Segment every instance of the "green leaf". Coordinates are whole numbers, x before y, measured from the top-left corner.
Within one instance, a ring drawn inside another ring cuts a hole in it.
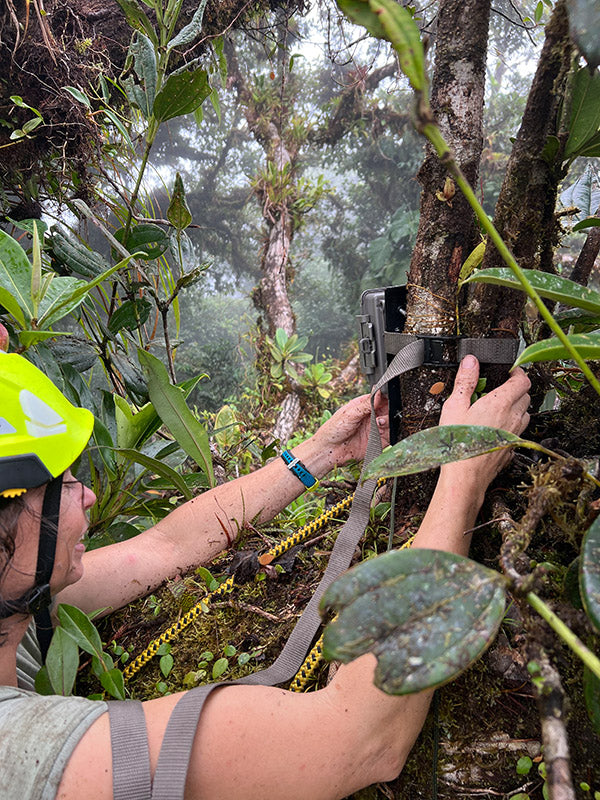
[[[389,694],[409,694],[445,683],[453,679],[479,658],[494,638],[504,615],[505,606],[504,577],[467,558],[443,551],[415,549],[391,552],[365,562],[352,569],[332,584],[321,602],[321,613],[337,613],[338,617],[325,629],[323,647],[326,658],[348,662],[368,652],[374,652],[378,662],[375,674],[375,684]]]
[[[453,425],[445,425],[422,430],[387,448],[367,466],[364,472],[364,478],[385,477],[415,473],[436,467],[440,465],[523,444],[525,440],[507,431],[485,426]]]
[[[87,614],[75,607],[67,604],[59,604],[57,611],[58,618],[63,629],[76,643],[80,648],[91,655],[101,659],[103,654],[102,647],[102,643],[97,629],[89,618]]]
[[[581,598],[587,615],[596,628],[600,631],[600,517],[598,517],[584,535],[581,552],[580,571],[579,577]]]
[[[75,277],[57,276],[52,279],[47,288],[39,307],[39,326],[43,328],[48,326],[47,320],[51,319],[55,321],[65,316],[83,302],[84,296],[72,297],[79,288],[87,287],[87,281]],[[63,310],[60,315],[52,313],[59,307]]]
[[[178,171],[175,178],[174,187],[167,213],[167,219],[178,231],[182,231],[190,225],[192,221],[192,215],[186,201],[185,192],[181,176]]]
[[[129,448],[120,448],[116,451],[124,457],[147,468],[151,472],[157,474],[168,480],[170,484],[174,487],[188,500],[193,497],[193,492],[191,492],[182,476],[164,462],[152,457],[137,450]]]
[[[424,93],[427,88],[427,79],[425,71],[425,64],[424,51],[419,30],[412,15],[408,9],[392,0],[369,0],[369,5],[378,15],[382,26],[385,32],[385,36],[397,52],[401,69],[408,79],[413,89]]]
[[[369,33],[378,39],[387,39],[386,32],[378,16],[370,6],[369,0],[337,0],[337,4],[341,11],[353,22],[366,28]]]
[[[552,337],[529,346],[519,355],[515,362],[515,366],[527,363],[562,360],[571,360],[572,356],[557,337]],[[582,358],[593,360],[600,359],[600,333],[571,334],[566,337]]]
[[[207,0],[201,0],[196,11],[193,16],[189,24],[183,27],[180,31],[172,40],[167,43],[167,51],[177,47],[182,47],[192,43],[200,36],[202,29],[203,15],[207,4]]]
[[[155,99],[153,110],[154,116],[158,122],[163,122],[172,118],[190,113],[199,107],[210,93],[210,86],[206,69],[198,68],[192,71],[186,70],[173,73],[168,77]]]
[[[567,4],[570,31],[579,49],[586,59],[590,70],[594,70],[600,63],[600,38],[598,34],[600,27],[600,0],[571,0]]]
[[[106,108],[104,111],[107,120],[115,126],[127,144],[131,152],[135,152],[135,148],[128,131],[120,118],[110,109]]]
[[[532,759],[528,756],[524,756],[518,759],[516,769],[517,774],[522,775],[528,775],[531,770],[533,763]]]
[[[471,275],[473,271],[481,265],[485,253],[486,243],[484,242],[480,242],[469,255],[463,264],[460,271],[458,282],[459,287],[463,284],[466,279]]]
[[[24,347],[28,348],[45,340],[59,336],[70,335],[68,332],[48,331],[32,330],[24,330],[19,332],[19,340]]]
[[[73,284],[74,289],[72,293],[68,293],[60,298],[54,298],[53,302],[40,318],[38,322],[39,327],[47,328],[69,313],[83,301],[89,292],[124,266],[134,257],[139,254],[134,253],[108,269],[89,282],[83,281],[77,281],[77,287]],[[62,279],[60,278],[54,278],[53,284]]]
[[[146,322],[150,314],[152,308],[152,304],[144,298],[134,298],[136,299],[126,301],[119,306],[111,316],[107,326],[110,332],[114,334],[124,328],[130,331],[135,330]]]
[[[163,422],[180,445],[202,470],[207,476],[210,485],[214,486],[214,477],[208,437],[205,429],[188,408],[181,389],[171,384],[166,369],[160,360],[138,347],[138,358],[147,382],[150,399]]]
[[[221,451],[231,448],[239,444],[241,438],[240,429],[240,425],[235,411],[230,405],[224,405],[216,414],[214,426],[214,437]]]
[[[156,48],[159,46],[158,37],[150,21],[137,1],[138,0],[117,0],[118,4],[125,15],[128,23],[134,30],[145,33],[150,39]]]
[[[22,310],[14,296],[7,290],[0,285],[0,305],[4,306],[8,313],[12,315],[20,327],[25,328],[27,324]]]
[[[596,70],[592,75],[587,68],[582,68],[576,73],[573,83],[573,89],[569,127],[569,135],[564,152],[564,159],[571,159],[582,153],[596,135],[600,127],[600,74]],[[583,4],[586,0],[573,0],[578,3]]]
[[[142,223],[132,227],[125,242],[125,228],[121,228],[116,231],[114,235],[118,242],[124,246],[131,254],[136,253],[137,257],[147,260],[152,260],[157,258],[164,253],[169,245],[169,240],[167,235],[159,226],[152,223]]]
[[[596,179],[595,172],[588,163],[583,173],[574,183],[561,192],[560,197],[561,203],[566,207],[576,207],[580,212],[573,217],[576,219],[582,219],[586,217],[593,216],[596,212],[600,204],[600,190],[596,188]]]
[[[164,677],[167,678],[173,668],[174,662],[173,656],[169,653],[161,657],[159,661],[159,667]]]
[[[79,664],[79,648],[74,638],[62,628],[58,626],[54,631],[45,662],[49,681],[55,694],[65,696],[69,696],[72,692]]]
[[[119,700],[125,700],[125,691],[123,674],[118,668],[114,668],[100,673],[99,678],[101,684],[104,689],[110,696]]]
[[[43,666],[37,673],[35,677],[34,687],[36,692],[41,695],[47,696],[55,693],[49,678],[46,666]]]
[[[227,658],[222,657],[217,660],[214,664],[212,670],[212,676],[213,680],[217,680],[218,678],[222,676],[229,666],[229,662]]]
[[[75,87],[71,86],[65,86],[64,89],[66,91],[76,100],[83,105],[89,109],[91,109],[91,104],[89,98],[80,90]]]
[[[600,217],[595,216],[593,217],[589,217],[579,222],[573,226],[572,231],[575,232],[588,228],[593,227],[600,227]]]
[[[31,278],[32,268],[25,252],[15,239],[0,229],[0,288],[4,290],[0,301],[9,309],[5,301],[6,294],[10,294],[22,312],[21,317],[27,324],[31,321],[33,314],[33,307],[31,301]],[[16,314],[11,311],[16,318]]]
[[[142,33],[138,33],[132,40],[129,49],[129,54],[133,59],[135,72],[140,84],[135,83],[133,76],[121,80],[129,98],[140,108],[145,118],[150,119],[156,94],[157,72],[156,51],[150,39]]]
[[[600,679],[588,668],[584,666],[583,684],[584,696],[586,707],[590,721],[596,733],[600,736]]]
[[[522,272],[541,297],[589,311],[596,314],[600,315],[600,293],[564,278],[535,270],[526,269]],[[522,290],[522,287],[510,268],[494,268],[479,271],[470,277],[465,283],[478,282],[492,284]]]

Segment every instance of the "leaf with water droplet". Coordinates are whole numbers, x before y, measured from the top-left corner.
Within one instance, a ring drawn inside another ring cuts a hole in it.
[[[374,653],[378,660],[374,683],[388,694],[408,694],[445,683],[453,679],[479,658],[495,637],[504,614],[506,581],[501,575],[467,558],[443,551],[416,549],[391,552],[358,565],[332,584],[321,602],[321,613],[338,613],[337,618],[325,628],[324,651],[326,658],[348,662],[368,652]]]

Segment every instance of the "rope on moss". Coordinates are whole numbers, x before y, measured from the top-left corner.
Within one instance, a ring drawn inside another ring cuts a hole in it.
[[[145,648],[122,672],[126,682],[154,657],[161,645],[172,641],[192,622],[202,613],[205,613],[207,605],[214,599],[222,597],[234,589],[234,576],[231,576],[215,590],[204,597],[184,615],[164,631]],[[322,514],[276,545],[267,552],[276,559],[288,550],[307,539],[339,513],[349,508],[355,495],[351,494],[344,498]],[[384,483],[386,479],[382,479],[378,485]]]

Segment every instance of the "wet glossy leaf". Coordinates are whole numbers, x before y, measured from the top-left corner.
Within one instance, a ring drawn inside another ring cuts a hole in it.
[[[521,444],[524,440],[509,432],[485,426],[445,425],[431,428],[415,433],[391,447],[386,448],[383,453],[373,460],[364,471],[363,478],[384,477],[411,474],[434,468],[442,464],[470,458],[497,450]]]
[[[123,328],[132,331],[138,328],[145,323],[149,316],[152,305],[149,301],[143,298],[136,298],[133,300],[128,300],[118,307],[112,315],[108,323],[108,328],[113,335]]]
[[[581,68],[574,77],[570,124],[569,128],[569,135],[565,148],[564,157],[566,159],[585,154],[587,147],[592,143],[600,128],[600,74],[596,70],[592,75],[587,68]],[[598,26],[595,33],[597,38],[600,27],[600,5],[597,1],[599,15]],[[575,2],[583,4],[590,0],[575,0]]]
[[[600,292],[582,286],[568,279],[535,270],[524,269],[525,276],[541,297],[589,311],[596,314],[600,315]],[[492,284],[522,290],[522,286],[509,268],[493,268],[479,271],[470,277],[465,283],[478,282]]]
[[[166,369],[160,360],[138,347],[138,357],[147,382],[150,399],[156,411],[179,444],[205,473],[211,486],[214,485],[214,476],[207,431],[191,412],[186,403],[181,389],[171,384]]]
[[[159,123],[175,117],[193,112],[200,106],[209,94],[211,90],[206,70],[199,68],[193,71],[185,70],[173,73],[168,77],[155,99],[153,110],[154,116]]]
[[[596,628],[600,631],[600,517],[598,517],[587,531],[584,537],[581,551],[580,574],[580,588],[581,598],[587,615]]]
[[[157,258],[164,253],[169,245],[169,240],[167,234],[157,225],[150,223],[143,223],[132,227],[125,243],[125,228],[121,228],[116,231],[114,235],[118,242],[123,244],[130,253],[137,253],[139,257],[147,260],[151,260]]]
[[[229,662],[227,658],[222,657],[217,660],[214,664],[212,670],[212,676],[213,680],[216,680],[224,674],[227,670],[229,666]]]
[[[600,38],[598,34],[600,27],[600,0],[570,0],[567,4],[569,16],[569,24],[571,33],[589,66],[592,70],[600,64]]]
[[[580,213],[574,214],[573,219],[580,220],[594,215],[600,204],[600,189],[596,188],[596,174],[591,166],[587,164],[582,175],[576,181],[561,192],[560,197],[561,203],[567,208],[574,207],[578,209]]]
[[[324,636],[324,652],[326,657],[348,662],[367,652],[373,652],[378,660],[374,684],[389,694],[408,694],[448,682],[461,673],[481,655],[494,638],[503,617],[505,605],[504,580],[502,576],[466,558],[442,551],[416,549],[391,552],[358,565],[340,578],[328,589],[321,603],[322,612],[338,613],[338,617],[327,626]]]
[[[178,231],[182,231],[190,225],[192,221],[192,215],[186,201],[185,192],[181,176],[178,171],[175,178],[174,187],[167,213],[167,219]]]
[[[526,348],[515,361],[515,365],[544,361],[565,360],[571,360],[572,356],[558,339],[554,337],[536,343]],[[600,359],[600,333],[589,333],[585,334],[572,334],[567,336],[569,341],[582,358],[594,360]]]
[[[183,477],[177,472],[165,463],[142,452],[128,448],[120,448],[117,452],[124,457],[143,466],[154,474],[159,475],[166,479],[171,487],[176,489],[182,494],[185,499],[192,499],[193,493],[188,487]]]
[[[584,667],[583,685],[586,707],[590,721],[596,733],[600,735],[600,679],[586,667]]]

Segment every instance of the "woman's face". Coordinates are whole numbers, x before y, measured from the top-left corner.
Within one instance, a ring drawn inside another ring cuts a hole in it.
[[[64,473],[54,567],[50,583],[52,595],[81,578],[83,574],[82,558],[85,548],[82,539],[88,528],[87,512],[96,500],[95,493],[74,478],[70,470]],[[33,490],[26,495],[26,507],[19,518],[14,555],[2,581],[1,592],[5,598],[18,597],[32,587],[36,570],[41,512],[44,494],[43,490]]]

